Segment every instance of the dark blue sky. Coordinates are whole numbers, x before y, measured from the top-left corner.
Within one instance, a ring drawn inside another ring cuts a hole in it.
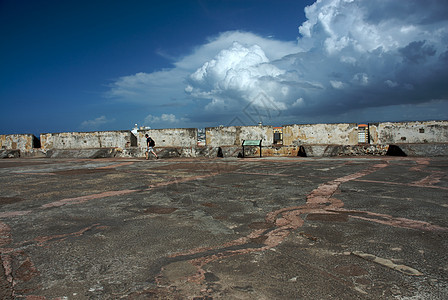
[[[306,16],[304,9],[315,1],[264,0],[204,1],[34,1],[0,0],[0,134],[103,130],[128,130],[136,123],[153,127],[200,127],[224,125],[249,125],[260,120],[267,124],[278,125],[293,123],[344,122],[420,119],[446,119],[447,91],[443,86],[448,74],[444,70],[448,63],[446,26],[446,4],[435,1],[420,7],[417,1],[404,1],[409,12],[404,20],[396,15],[394,1],[382,1],[382,7],[339,1],[327,0],[309,7]],[[328,17],[319,19],[319,11]],[[368,33],[362,31],[368,26],[372,27]],[[408,75],[413,71],[425,74]],[[260,101],[260,93],[266,101]]]

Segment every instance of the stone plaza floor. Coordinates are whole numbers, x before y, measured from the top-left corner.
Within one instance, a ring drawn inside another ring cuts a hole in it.
[[[57,159],[29,158],[0,160],[0,299],[293,299],[448,299],[448,158],[375,157],[325,158],[268,158],[182,159]]]

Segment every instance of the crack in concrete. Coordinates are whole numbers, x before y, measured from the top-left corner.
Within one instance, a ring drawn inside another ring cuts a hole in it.
[[[154,280],[159,287],[164,286],[161,281],[162,272],[165,266],[178,261],[189,261],[196,269],[196,273],[186,278],[186,280],[200,284],[204,283],[206,271],[202,268],[208,263],[236,255],[246,254],[271,249],[282,243],[291,232],[303,226],[304,222],[301,215],[313,213],[327,214],[340,213],[347,213],[352,218],[393,226],[417,230],[436,231],[448,231],[448,229],[425,222],[401,218],[395,218],[389,215],[377,214],[366,211],[347,210],[343,208],[344,204],[341,200],[334,198],[334,194],[338,191],[341,184],[350,181],[366,181],[360,178],[388,166],[385,162],[371,166],[362,171],[335,179],[322,184],[307,195],[306,205],[284,208],[268,213],[265,218],[266,223],[274,224],[272,228],[254,230],[248,235],[221,245],[217,247],[210,247],[198,248],[182,253],[176,253],[159,261],[157,269],[161,270]],[[91,200],[129,194],[143,191],[137,188],[130,190],[112,191],[96,194],[59,200],[41,206],[41,208],[59,207],[65,205],[80,204]],[[95,224],[72,233],[50,236],[41,236],[32,240],[32,244],[42,246],[46,243],[63,240],[70,236],[79,236],[99,225]],[[1,263],[13,288],[14,282],[12,267],[12,257],[8,253],[14,253],[18,249],[0,248]],[[157,183],[143,190],[144,191],[160,187],[211,177],[226,172],[216,172],[205,175],[193,176]],[[421,186],[446,189],[447,188],[434,186],[443,176],[434,170],[430,175],[419,181],[409,184],[415,186]],[[8,225],[0,222],[0,246],[9,245],[10,231],[6,232]],[[421,171],[429,165],[429,160],[417,160],[418,166],[414,167],[414,171]],[[24,215],[31,213],[31,211],[1,213],[0,217],[8,217]],[[262,242],[253,244],[254,238]],[[273,175],[262,173],[257,175]],[[115,167],[123,164],[105,167]]]
[[[27,211],[11,211],[0,213],[0,218],[8,218],[13,217],[26,215],[31,213],[33,211],[29,210]]]
[[[66,205],[80,204],[89,201],[89,200],[105,198],[115,196],[119,196],[137,192],[137,190],[120,190],[118,191],[109,191],[101,193],[71,198],[68,198],[56,201],[42,205],[41,208],[47,208],[58,207]]]
[[[11,300],[14,296],[13,289],[13,284],[14,280],[13,279],[11,259],[10,255],[5,254],[7,249],[3,248],[2,247],[10,244],[12,240],[11,235],[11,231],[10,227],[6,224],[0,221],[0,261],[3,273],[4,271],[4,277],[7,282],[2,282],[3,280],[0,281],[1,287],[3,289],[2,296],[6,296],[7,293]],[[0,273],[1,278],[2,277]]]
[[[180,256],[184,258],[187,253],[192,254],[196,254],[201,253],[200,257],[191,259],[191,264],[197,268],[197,273],[191,276],[186,280],[201,284],[205,279],[205,271],[203,266],[213,261],[236,255],[245,254],[257,251],[264,251],[273,248],[281,243],[292,231],[304,225],[304,221],[301,217],[302,214],[311,213],[332,213],[326,210],[343,207],[343,202],[337,199],[331,198],[342,183],[367,175],[387,166],[387,164],[377,164],[362,171],[330,181],[321,185],[307,196],[307,201],[305,205],[300,206],[283,208],[267,214],[265,218],[266,223],[273,223],[277,228],[253,230],[248,236],[237,239],[218,247],[193,249],[185,253],[178,253],[171,256],[172,257]],[[253,248],[243,247],[237,250],[224,251],[226,245],[236,245],[243,246],[252,239],[264,237],[263,242],[264,246]],[[213,248],[214,254],[208,254]],[[157,277],[161,277],[161,271]]]
[[[47,243],[64,240],[69,237],[74,236],[81,236],[86,232],[95,228],[103,228],[98,224],[94,224],[75,232],[50,236],[39,236],[30,241],[24,241],[15,247],[5,248],[0,248],[0,262],[5,272],[5,276],[10,285],[11,293],[11,297],[21,296],[16,294],[14,288],[17,284],[17,280],[13,276],[13,256],[24,249],[35,245],[39,246],[43,246]],[[42,205],[41,209],[55,208],[67,205],[81,204],[96,199],[101,199],[109,197],[125,195],[127,194],[151,190],[155,188],[167,186],[173,184],[177,184],[215,176],[220,172],[214,172],[206,175],[192,176],[181,178],[174,178],[174,180],[167,181],[154,184],[144,189],[139,189],[112,191],[71,198],[63,199]],[[7,224],[0,222],[0,247],[10,244],[12,240],[9,226]],[[27,215],[34,211],[13,211],[0,213],[0,218],[6,218]],[[35,277],[39,272],[32,262],[29,256],[26,261],[29,272],[28,276]],[[120,166],[134,164],[129,162],[98,168],[103,169],[114,168]],[[28,295],[27,299],[45,299],[47,297]],[[24,262],[18,267],[24,270]]]
[[[433,176],[429,176],[419,181],[418,181],[411,183],[406,183],[390,182],[388,181],[372,180],[356,179],[353,181],[371,183],[376,183],[390,185],[396,185],[414,187],[421,187],[435,189],[448,190],[448,187],[438,186],[432,185],[436,183]],[[433,178],[431,180],[431,181],[426,182],[422,181],[429,177]],[[442,178],[440,176],[439,180]]]
[[[0,294],[3,298],[1,299],[14,299],[21,296],[19,291],[15,289],[20,282],[25,282],[30,280],[39,274],[39,272],[32,262],[30,256],[24,252],[24,251],[8,247],[10,248],[0,248],[0,261],[2,270],[4,273],[4,278],[6,279],[6,283],[0,280],[2,290]],[[4,223],[0,222],[0,246],[5,246],[11,244],[12,240],[10,227]],[[15,264],[17,267],[13,268]]]
[[[246,254],[257,251],[264,251],[273,248],[281,243],[290,233],[303,225],[304,221],[300,216],[304,214],[315,213],[328,214],[345,212],[350,214],[350,217],[363,220],[380,223],[386,225],[400,227],[417,230],[436,231],[448,231],[448,229],[425,222],[412,220],[403,218],[397,218],[387,215],[376,214],[369,212],[343,209],[344,203],[340,200],[333,197],[341,184],[349,181],[353,181],[384,168],[388,166],[388,163],[379,163],[358,172],[329,181],[320,185],[308,195],[306,204],[301,206],[283,208],[267,214],[265,218],[266,223],[273,223],[277,228],[254,230],[248,236],[237,239],[225,244],[220,247],[203,248],[193,249],[187,252],[175,254],[169,257],[181,257],[188,260],[188,255],[199,256],[190,260],[191,264],[196,267],[196,273],[185,279],[198,284],[203,284],[206,272],[203,268],[208,263],[235,255]],[[253,248],[244,247],[251,239],[263,237],[262,236],[266,237],[263,241],[264,246]],[[417,161],[419,172],[429,164],[429,160]],[[232,250],[226,249],[225,245],[239,245],[240,249]],[[365,214],[369,216],[380,217],[384,219],[376,219],[359,216],[359,214]],[[156,278],[158,285],[162,276],[162,270]],[[422,184],[435,182],[427,180],[419,182]],[[359,292],[364,292],[354,288]]]
[[[15,297],[21,297],[24,295],[20,295],[20,291],[16,291],[15,287],[21,282],[29,281],[34,277],[39,275],[39,270],[36,268],[29,255],[22,251],[26,248],[34,246],[39,246],[41,247],[48,243],[60,241],[67,239],[69,237],[79,237],[88,231],[96,228],[99,229],[105,228],[99,224],[93,224],[93,225],[83,228],[78,231],[64,234],[37,237],[30,241],[23,241],[16,245],[13,245],[7,248],[0,248],[0,262],[5,274],[6,279],[9,284],[11,299]],[[0,246],[5,246],[11,244],[12,240],[9,226],[4,223],[0,222]],[[45,299],[47,297],[27,295],[26,299]],[[14,270],[13,265],[16,262],[19,266]],[[20,262],[21,256],[26,257]],[[14,276],[15,272],[17,276]]]
[[[396,264],[390,260],[386,259],[370,254],[359,251],[355,251],[350,253],[354,255],[362,258],[366,260],[371,261],[395,270],[407,275],[416,276],[422,276],[423,274],[417,270],[405,265],[400,264]]]

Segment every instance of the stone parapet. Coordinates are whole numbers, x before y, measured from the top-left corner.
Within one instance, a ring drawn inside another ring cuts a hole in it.
[[[54,149],[81,149],[104,148],[116,148],[123,149],[138,145],[137,144],[136,137],[129,131],[97,131],[93,132],[75,132],[53,133],[40,134],[41,142],[41,147],[44,152]]]
[[[40,134],[40,140],[31,134],[20,134],[0,135],[0,148],[3,152],[3,157],[26,157],[41,156],[54,157],[58,156],[85,157],[99,156],[116,157],[143,157],[146,149],[146,133],[156,141],[156,148],[164,157],[206,157],[223,156],[232,157],[242,153],[242,144],[244,140],[262,140],[262,156],[292,156],[303,155],[319,157],[323,156],[368,155],[448,156],[446,145],[448,138],[448,121],[416,121],[414,122],[392,122],[361,124],[350,123],[328,124],[296,124],[277,127],[263,125],[253,126],[228,126],[210,127],[205,129],[205,143],[203,143],[204,136],[198,137],[198,128],[146,129],[133,132],[127,130],[113,131],[48,133]],[[259,155],[258,148],[248,146],[247,155]]]
[[[414,144],[402,143],[401,144],[397,143],[389,146],[394,148],[398,153],[397,155],[405,156],[420,157],[431,157],[444,156],[448,156],[448,143],[418,143]],[[393,155],[393,153],[389,153],[389,155]]]

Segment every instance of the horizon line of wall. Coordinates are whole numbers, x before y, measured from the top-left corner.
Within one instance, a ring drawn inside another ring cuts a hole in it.
[[[120,151],[135,148],[144,149],[146,145],[145,133],[148,133],[156,142],[156,148],[191,148],[204,146],[216,148],[220,147],[241,146],[244,140],[262,140],[262,147],[298,147],[308,145],[337,145],[352,146],[361,144],[368,145],[413,144],[442,144],[448,142],[448,121],[414,121],[410,122],[383,122],[363,124],[351,123],[317,124],[296,124],[277,127],[266,125],[242,126],[222,126],[205,128],[205,144],[198,143],[198,128],[184,128],[150,129],[138,130],[135,136],[130,130],[79,132],[45,133],[40,135],[40,139],[31,134],[18,134],[0,135],[0,150],[18,150],[24,153],[31,153],[37,151],[45,152],[56,149],[85,149],[114,148]]]

